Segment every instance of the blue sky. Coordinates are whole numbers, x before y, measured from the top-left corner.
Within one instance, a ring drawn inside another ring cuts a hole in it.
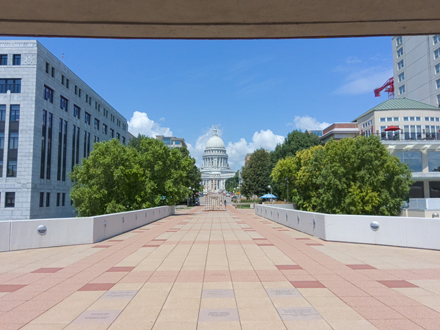
[[[190,145],[190,151],[199,161],[206,141],[210,134],[209,130],[216,123],[227,147],[232,168],[237,169],[242,165],[246,153],[260,147],[271,149],[294,129],[310,129],[326,126],[326,123],[349,121],[388,98],[385,94],[379,98],[374,98],[373,89],[383,84],[392,74],[391,37],[363,38],[280,40],[230,40],[226,41],[200,40],[130,40],[38,38],[40,42],[60,59],[64,53],[64,63],[129,120],[131,132],[150,135],[161,134],[183,137]],[[6,39],[26,39],[22,38],[1,38]]]

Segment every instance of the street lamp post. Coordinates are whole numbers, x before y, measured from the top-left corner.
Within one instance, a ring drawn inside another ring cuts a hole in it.
[[[287,193],[286,191],[287,195],[287,202],[289,202],[289,187],[288,178],[285,178],[287,186]]]

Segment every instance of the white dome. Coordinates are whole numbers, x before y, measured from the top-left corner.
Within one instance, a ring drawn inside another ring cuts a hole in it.
[[[216,136],[213,136],[207,141],[206,148],[225,148],[224,142],[223,141],[220,137]]]
[[[214,130],[214,134],[207,142],[205,149],[210,148],[221,148],[225,149],[225,146],[223,141],[217,134],[217,130],[215,126]]]

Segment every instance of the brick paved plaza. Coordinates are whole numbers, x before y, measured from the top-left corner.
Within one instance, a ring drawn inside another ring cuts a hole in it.
[[[229,329],[271,330],[286,329],[398,329],[440,329],[440,251],[434,251],[343,243],[326,242],[279,225],[254,215],[252,211],[235,210],[207,212],[201,206],[190,210],[179,210],[176,215],[97,244],[17,251],[0,253],[0,329],[40,329],[44,330],[67,329],[173,329]]]

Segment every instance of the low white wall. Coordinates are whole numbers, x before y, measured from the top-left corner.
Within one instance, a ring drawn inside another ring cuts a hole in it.
[[[436,219],[420,217],[398,217],[376,216],[346,215],[338,215],[317,213],[294,210],[289,210],[267,205],[256,205],[255,214],[266,218],[286,226],[317,237],[325,240],[345,242],[374,244],[431,249],[440,250],[440,219]],[[370,225],[373,221],[379,223],[379,230],[375,231],[371,229]]]
[[[271,206],[277,207],[277,208],[294,209],[293,204],[276,204],[266,203],[262,203],[262,205]]]
[[[175,213],[175,206],[162,206],[148,209],[90,217],[47,219],[19,220],[7,221],[0,222],[0,251],[7,251],[36,248],[60,246],[95,243],[145,225],[168,216]],[[39,234],[37,228],[41,225],[46,226],[47,230],[44,235]]]

